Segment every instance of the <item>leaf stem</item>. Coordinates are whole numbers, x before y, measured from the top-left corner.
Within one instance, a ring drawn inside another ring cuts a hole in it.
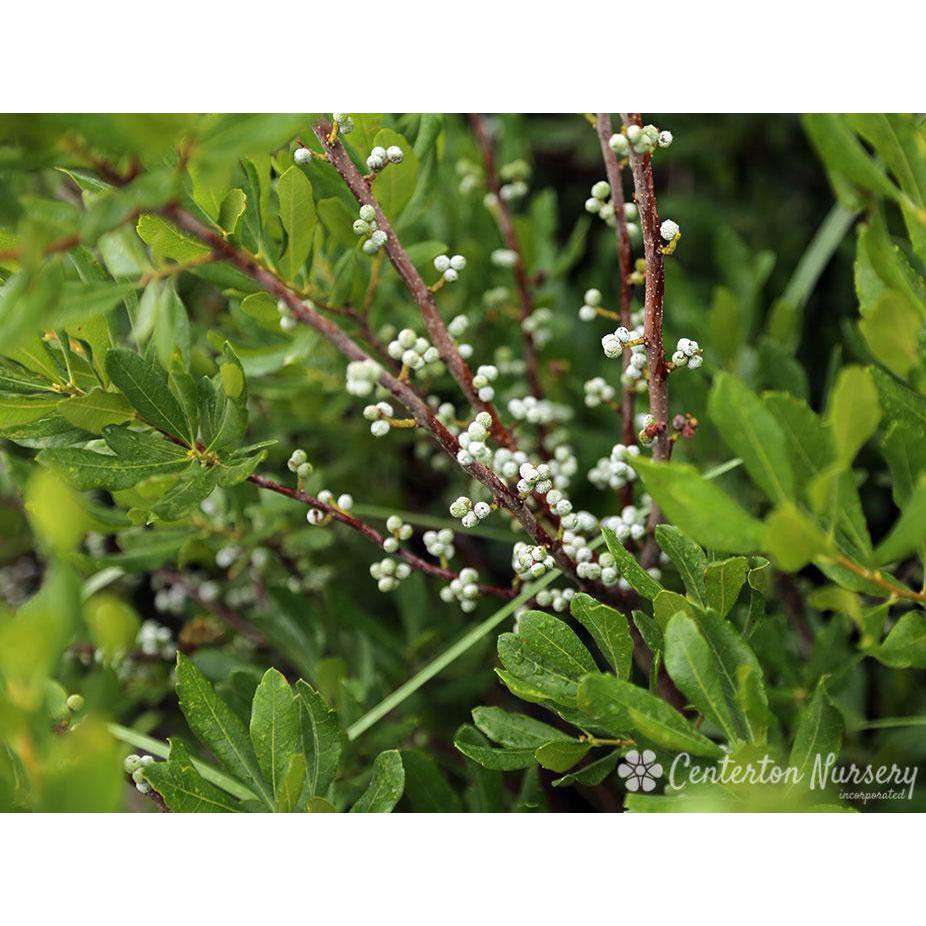
[[[110,723],[108,727],[109,732],[117,739],[129,745],[165,759],[169,756],[169,745],[162,741],[138,732],[118,724]],[[195,768],[203,778],[241,800],[252,800],[256,797],[248,788],[213,767],[195,758],[191,760]]]
[[[561,575],[560,569],[553,569],[538,581],[525,586],[519,595],[469,631],[437,657],[350,726],[347,731],[348,739],[353,741],[399,705],[483,638],[541,590]],[[595,545],[601,542],[600,537]]]

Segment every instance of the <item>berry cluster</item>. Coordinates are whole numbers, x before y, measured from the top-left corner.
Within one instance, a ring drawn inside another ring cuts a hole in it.
[[[553,488],[552,472],[550,466],[546,463],[542,463],[536,466],[530,462],[523,462],[519,468],[519,479],[516,487],[519,494],[523,499],[535,492],[545,494]]]
[[[459,496],[449,507],[449,512],[452,517],[460,519],[463,527],[469,529],[473,528],[482,520],[486,519],[492,511],[491,506],[485,502],[474,502],[467,496]]]
[[[290,471],[295,473],[300,480],[306,479],[313,471],[313,465],[308,461],[306,451],[302,449],[296,449],[292,453],[287,462],[287,467]]]
[[[383,544],[383,549],[388,553],[394,553],[398,550],[400,541],[404,541],[410,539],[413,533],[412,525],[404,522],[400,516],[396,515],[390,515],[386,522],[386,528],[390,536],[384,539]]]
[[[452,319],[447,326],[448,332],[454,340],[459,353],[462,358],[467,360],[471,358],[473,353],[472,345],[465,343],[460,343],[459,339],[464,335],[468,328],[469,324],[469,320],[467,316],[463,314],[459,314]]]
[[[677,343],[676,350],[672,356],[672,362],[675,367],[686,366],[691,369],[696,369],[702,364],[703,360],[702,351],[697,341],[686,338],[680,338]]]
[[[447,527],[438,531],[433,530],[425,531],[423,535],[424,544],[429,554],[437,559],[443,561],[447,561],[453,558],[455,554],[454,539],[454,532]]]
[[[543,346],[549,341],[551,334],[549,326],[554,314],[547,308],[541,307],[533,310],[521,323],[522,330],[530,334],[534,343],[538,348]]]
[[[152,620],[147,620],[142,623],[136,638],[136,644],[141,653],[147,656],[156,656],[166,660],[172,660],[176,654],[176,647],[173,641],[170,628]]]
[[[528,395],[521,398],[514,398],[509,401],[507,407],[510,414],[517,420],[523,420],[533,424],[545,425],[557,421],[562,421],[570,418],[571,410],[566,406],[558,405],[545,399],[539,399],[532,395]]]
[[[545,500],[555,514],[559,517],[563,517],[572,513],[573,506],[571,501],[566,497],[560,489],[556,488],[552,488],[545,494]]]
[[[346,369],[346,382],[345,387],[348,394],[356,396],[366,396],[372,393],[382,372],[380,365],[375,361],[369,358],[365,360],[348,362]]]
[[[395,144],[386,148],[379,146],[374,146],[366,160],[366,164],[369,170],[375,172],[382,170],[389,163],[396,164],[401,163],[404,158],[404,154],[401,148]]]
[[[350,114],[342,113],[332,113],[332,120],[337,126],[340,134],[350,134],[354,128],[354,124]]]
[[[524,160],[519,158],[502,166],[499,172],[500,177],[503,182],[499,190],[499,196],[502,200],[507,202],[522,198],[529,192],[528,181],[531,175],[530,165]]]
[[[482,170],[477,164],[466,158],[457,160],[455,167],[456,172],[460,179],[459,186],[459,192],[465,195],[477,189],[482,183],[483,179]]]
[[[585,211],[598,216],[611,228],[617,226],[617,216],[615,210],[615,206],[611,200],[611,185],[606,181],[602,180],[595,183],[591,189],[591,195],[585,202]],[[635,240],[639,235],[639,227],[634,223],[638,217],[638,209],[634,203],[625,203],[623,207],[628,237]]]
[[[387,240],[387,234],[379,228],[374,207],[369,204],[363,204],[359,210],[359,218],[355,220],[352,227],[355,235],[365,239],[362,245],[363,252],[369,255],[374,255],[384,246]]]
[[[621,158],[628,156],[631,148],[638,153],[649,153],[658,148],[667,148],[673,143],[673,134],[667,130],[660,131],[656,126],[649,124],[643,127],[632,124],[624,127],[623,132],[613,134],[609,140],[609,146]]]
[[[604,403],[610,403],[614,398],[616,393],[614,387],[610,386],[603,377],[598,376],[584,382],[584,390],[585,394],[584,401],[586,406],[590,408],[596,407]]]
[[[571,588],[557,589],[543,589],[538,592],[535,599],[538,606],[543,608],[548,607],[559,613],[567,611],[570,603],[575,594],[575,590]]]
[[[292,308],[282,299],[277,301],[277,308],[280,318],[279,323],[281,330],[288,333],[294,330],[298,324],[298,320],[293,313]],[[314,302],[308,298],[302,301],[307,309],[314,310],[317,308]]]
[[[378,438],[383,437],[388,434],[391,429],[390,421],[394,418],[394,410],[392,405],[385,401],[381,401],[377,403],[365,406],[363,410],[363,417],[367,420],[371,422],[370,429],[372,435]]]
[[[626,326],[620,325],[612,332],[605,335],[601,338],[602,349],[606,358],[613,359],[620,357],[627,347],[642,347],[643,332],[641,327],[635,327],[629,330]]]
[[[625,446],[622,442],[613,446],[610,456],[600,458],[593,469],[588,472],[588,480],[597,488],[602,490],[608,488],[615,490],[622,488],[637,478],[636,472],[631,465],[633,458],[639,455],[640,451],[636,445]]]
[[[459,273],[466,267],[466,259],[463,255],[457,254],[450,256],[443,254],[436,257],[433,262],[435,268],[442,276],[442,280],[447,283],[452,283],[457,281]]]
[[[488,463],[491,458],[491,451],[485,441],[489,436],[492,424],[492,419],[488,412],[478,412],[475,418],[459,436],[460,449],[457,453],[457,460],[463,467],[475,462]]]
[[[623,542],[630,540],[639,541],[645,536],[646,522],[649,512],[649,505],[645,504],[640,507],[629,505],[623,508],[620,515],[607,519],[606,526],[613,530],[619,540]]]
[[[151,787],[144,779],[144,769],[154,763],[154,757],[149,755],[140,756],[136,754],[130,754],[125,759],[123,765],[124,771],[131,776],[136,788],[140,793],[145,794],[150,793]]]
[[[533,545],[520,541],[514,544],[512,555],[512,567],[516,574],[523,579],[529,578],[538,579],[556,566],[555,560],[545,546]]]
[[[401,361],[402,366],[419,373],[427,365],[436,363],[441,359],[438,350],[426,338],[419,336],[410,328],[405,328],[400,331],[394,340],[390,341],[386,350],[391,358]]]
[[[465,568],[459,572],[458,578],[453,579],[449,584],[441,588],[439,593],[441,600],[447,603],[455,601],[459,602],[461,610],[467,613],[472,612],[476,607],[479,594],[478,581],[478,572],[472,568]]]
[[[318,500],[325,505],[331,508],[335,508],[345,513],[349,512],[353,508],[354,502],[353,497],[349,494],[345,493],[340,495],[335,499],[334,495],[329,489],[323,489],[318,492]],[[309,508],[306,515],[307,522],[311,525],[316,526],[324,522],[327,516],[326,512],[319,508]]]
[[[480,400],[485,402],[489,402],[493,400],[495,395],[495,389],[489,384],[496,380],[498,376],[498,368],[493,365],[480,365],[477,369],[476,373],[473,378],[473,387],[477,389],[477,393]]]
[[[395,589],[401,581],[407,578],[411,573],[411,568],[409,564],[404,562],[397,562],[390,557],[385,557],[381,561],[371,564],[369,571],[372,578],[376,580],[380,592],[389,592]]]
[[[580,307],[578,315],[579,319],[586,322],[593,321],[599,313],[602,300],[602,295],[599,289],[592,288],[586,291],[584,295],[584,304]]]

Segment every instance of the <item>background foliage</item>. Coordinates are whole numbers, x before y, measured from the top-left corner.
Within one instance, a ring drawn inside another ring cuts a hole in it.
[[[471,615],[438,598],[439,581],[416,572],[385,596],[366,571],[383,553],[344,526],[308,526],[303,504],[245,481],[255,468],[295,487],[285,461],[300,447],[314,466],[304,490],[353,494],[356,514],[377,525],[396,512],[420,529],[452,525],[461,562],[476,564],[482,582],[510,584],[511,523],[498,515],[468,533],[447,517],[447,506],[470,483],[410,428],[373,441],[359,400],[344,391],[344,359],[307,326],[282,332],[275,298],[159,212],[172,198],[333,308],[368,305],[370,329],[421,327],[417,310],[388,261],[361,253],[351,227],[358,206],[329,165],[293,166],[291,150],[311,138],[311,116],[7,116],[0,165],[0,519],[0,739],[0,808],[52,810],[155,809],[122,770],[128,748],[163,758],[136,777],[175,810],[688,810],[684,801],[627,795],[615,770],[626,743],[717,758],[719,740],[740,756],[765,747],[798,764],[815,751],[838,751],[843,762],[921,765],[926,757],[922,545],[926,538],[922,321],[926,306],[926,135],[914,117],[647,116],[675,134],[673,147],[654,161],[660,213],[680,223],[684,237],[666,269],[666,343],[694,336],[705,350],[705,366],[670,378],[670,409],[699,419],[695,438],[678,444],[670,467],[640,462],[641,478],[668,518],[655,537],[671,559],[657,582],[628,563],[622,572],[641,598],[631,620],[692,708],[683,715],[657,697],[658,676],[631,667],[628,619],[580,594],[567,617],[531,611],[511,634],[510,612],[484,597]],[[504,116],[494,120],[499,165],[523,159],[531,166],[530,193],[512,209],[538,305],[552,310],[541,370],[549,399],[574,410],[568,437],[580,460],[569,498],[602,518],[621,510],[615,494],[596,490],[583,476],[619,439],[620,423],[610,408],[584,408],[582,384],[595,375],[617,380],[598,343],[606,326],[577,321],[584,290],[596,286],[616,306],[618,276],[613,232],[582,209],[590,187],[605,174],[596,136],[581,115]],[[482,192],[461,190],[458,161],[480,162],[467,121],[453,115],[358,115],[348,142],[362,159],[374,144],[400,144],[406,157],[375,180],[372,188],[420,272],[441,252],[465,254],[467,269],[437,295],[445,320],[465,311],[477,362],[499,365],[498,407],[525,390],[515,367],[523,343],[511,301],[486,302],[485,292],[514,282],[490,255],[504,244]],[[757,790],[693,795],[697,809],[800,809],[822,801],[802,793]],[[562,665],[542,641],[552,638],[570,655]],[[447,377],[437,390],[467,412]],[[875,808],[918,809],[920,795]],[[437,676],[405,697],[403,682]],[[732,459],[740,462],[707,481],[702,478]]]

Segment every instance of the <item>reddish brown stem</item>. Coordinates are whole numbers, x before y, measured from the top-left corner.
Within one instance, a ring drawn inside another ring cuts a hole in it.
[[[469,402],[476,410],[489,412],[493,422],[493,433],[496,441],[511,449],[516,449],[514,438],[502,423],[492,403],[481,401],[472,383],[473,373],[460,354],[442,319],[431,291],[411,261],[375,196],[340,141],[329,144],[328,137],[331,127],[326,122],[314,125],[313,130],[332,164],[338,172],[359,204],[371,206],[375,210],[377,226],[387,235],[385,251],[421,313],[431,340]]]
[[[626,222],[622,169],[614,151],[610,148],[609,141],[614,131],[610,113],[597,113],[595,122],[606,173],[611,189],[611,198],[616,218],[615,233],[619,264],[619,304],[621,325],[631,329],[631,307],[633,295],[633,285],[630,279],[633,269],[633,257]],[[623,388],[621,404],[622,442],[628,446],[636,443],[635,416],[635,396],[631,389]],[[624,505],[630,505],[633,499],[633,487],[629,483],[623,490]],[[624,350],[622,366],[625,371],[630,361],[630,353]]]
[[[534,309],[531,287],[527,274],[522,251],[508,204],[501,196],[501,183],[496,169],[492,145],[485,120],[481,114],[470,113],[469,120],[481,152],[485,169],[487,186],[495,198],[494,210],[506,247],[517,256],[514,271],[520,306],[519,316],[524,346],[524,355],[526,375],[532,394],[538,398],[544,397],[540,379],[536,345],[532,333],[524,327],[525,320],[529,318]]]
[[[255,485],[288,497],[320,510],[333,519],[348,526],[382,549],[385,537],[365,522],[304,492],[284,486],[264,476],[254,474],[248,479]],[[459,578],[458,572],[431,563],[405,549],[401,548],[392,555],[403,560],[415,569],[449,582]],[[485,584],[479,584],[479,588],[482,593],[506,599],[514,598],[515,594],[513,590]]]
[[[665,359],[663,336],[664,290],[664,262],[650,153],[640,154],[631,147],[630,158],[635,190],[635,198],[639,211],[644,244],[645,263],[644,338],[646,343],[649,374],[649,389],[650,411],[660,429],[654,440],[653,460],[668,460],[671,453],[668,425],[668,371]],[[624,114],[624,124],[642,126],[641,116],[637,113]]]

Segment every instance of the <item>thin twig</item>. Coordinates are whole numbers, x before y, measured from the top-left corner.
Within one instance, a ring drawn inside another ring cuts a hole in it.
[[[492,145],[484,117],[477,113],[469,113],[469,121],[481,152],[485,169],[487,186],[495,197],[494,211],[507,248],[517,256],[514,271],[520,306],[520,324],[524,346],[525,371],[532,394],[539,399],[544,396],[540,379],[536,345],[532,332],[525,327],[524,323],[534,311],[533,299],[522,250],[507,202],[502,198],[500,180],[496,169]]]
[[[631,309],[633,294],[633,285],[630,278],[633,271],[633,256],[627,228],[622,169],[615,153],[608,143],[614,131],[610,113],[598,113],[595,117],[595,125],[611,191],[611,199],[616,219],[615,232],[618,260],[620,322],[623,327],[632,328]],[[625,387],[622,392],[621,409],[622,431],[622,442],[628,446],[636,443],[635,416],[635,398],[633,390]],[[624,505],[632,504],[633,486],[628,483],[624,489]],[[623,351],[622,367],[625,372],[630,362],[630,351]]]
[[[313,130],[327,154],[330,162],[339,173],[358,203],[371,206],[376,214],[377,225],[387,236],[385,251],[422,315],[431,340],[469,402],[476,410],[489,412],[493,422],[492,430],[496,440],[510,449],[516,449],[514,438],[502,423],[492,403],[481,400],[473,384],[473,374],[450,335],[436,305],[433,295],[406,252],[376,198],[341,143],[337,141],[329,142],[330,127],[326,122],[314,125]]]
[[[635,198],[639,211],[644,243],[645,266],[644,337],[647,349],[647,356],[650,411],[659,430],[654,439],[653,460],[668,460],[671,453],[668,425],[668,371],[665,359],[663,336],[664,292],[664,260],[661,248],[660,226],[650,154],[637,152],[631,145],[630,158],[635,190]],[[641,116],[637,113],[624,114],[624,124],[642,126]]]
[[[320,510],[333,519],[348,526],[381,549],[386,538],[372,527],[356,517],[341,509],[323,502],[317,498],[302,491],[290,488],[261,475],[253,475],[248,479],[255,485],[301,502],[312,508]],[[404,548],[400,548],[392,555],[403,560],[415,569],[449,582],[459,578],[459,574],[453,570],[436,565],[427,561]],[[483,593],[506,599],[512,598],[516,595],[513,590],[485,584],[478,584],[479,589]]]

